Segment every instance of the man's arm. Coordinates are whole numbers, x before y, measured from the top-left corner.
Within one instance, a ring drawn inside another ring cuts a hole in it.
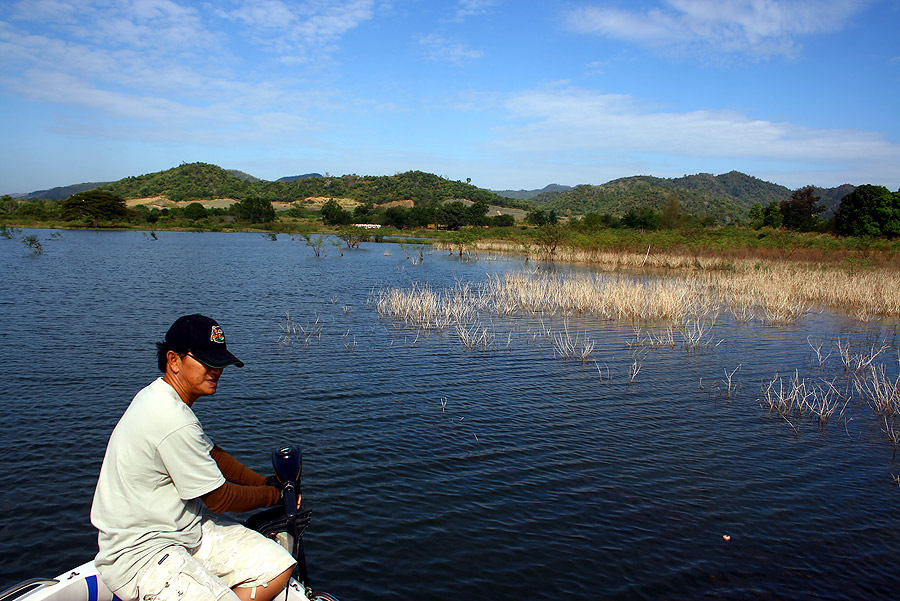
[[[210,455],[216,463],[225,479],[229,482],[246,486],[263,486],[266,482],[266,478],[252,470],[223,450],[218,445],[214,445]]]
[[[256,486],[248,486],[235,484],[227,482],[215,490],[200,497],[206,506],[215,513],[240,513],[264,507],[271,506],[279,502],[280,495],[279,490],[271,486],[264,485]]]

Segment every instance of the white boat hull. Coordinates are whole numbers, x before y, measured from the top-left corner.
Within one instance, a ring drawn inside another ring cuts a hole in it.
[[[6,599],[20,601],[121,601],[110,592],[99,577],[93,562],[88,562],[55,578],[36,582],[30,587],[26,587],[17,594],[11,592],[8,597],[0,597],[0,601]],[[290,601],[309,601],[302,586],[293,577],[288,586],[287,596],[281,595],[275,599]]]

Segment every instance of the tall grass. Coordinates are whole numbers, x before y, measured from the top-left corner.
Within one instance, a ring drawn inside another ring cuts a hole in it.
[[[763,315],[765,320],[775,323],[790,321],[802,315],[813,305],[820,305],[843,311],[858,318],[866,320],[881,316],[900,316],[900,272],[896,268],[893,251],[886,251],[884,265],[859,269],[860,264],[873,263],[866,258],[852,261],[832,261],[824,262],[799,259],[802,255],[784,250],[783,256],[747,257],[727,253],[709,254],[660,251],[657,246],[649,253],[646,246],[639,250],[617,250],[560,246],[553,255],[555,261],[593,264],[610,271],[637,270],[646,275],[665,275],[709,285],[728,298],[728,303],[738,319],[750,319]],[[527,256],[539,257],[532,244],[520,241],[482,240],[474,243],[478,249],[515,253],[525,252]]]
[[[797,427],[786,418],[793,416],[798,417],[809,416],[817,422],[820,428],[824,428],[836,413],[841,417],[850,399],[845,397],[838,391],[833,382],[825,380],[814,381],[799,377],[799,372],[795,371],[788,379],[777,374],[763,389],[760,401],[763,406],[767,408],[770,414],[776,414],[784,418],[797,432]]]
[[[671,323],[687,348],[696,348],[706,338],[720,312],[729,310],[740,320],[756,319],[775,324],[790,322],[805,314],[810,308],[808,302],[774,284],[765,275],[741,282],[704,277],[655,278],[633,276],[620,273],[574,274],[563,275],[536,271],[518,271],[490,276],[482,283],[435,291],[431,287],[415,285],[407,289],[390,289],[377,292],[376,305],[381,315],[428,329],[441,329],[461,323],[470,323],[481,311],[497,315],[581,315],[618,321]]]

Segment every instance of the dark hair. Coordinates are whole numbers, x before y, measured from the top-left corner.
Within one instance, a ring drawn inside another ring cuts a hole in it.
[[[166,373],[167,355],[168,351],[173,351],[182,357],[188,353],[190,349],[182,349],[175,346],[169,342],[165,341],[156,343],[157,349],[157,358],[159,371]]]

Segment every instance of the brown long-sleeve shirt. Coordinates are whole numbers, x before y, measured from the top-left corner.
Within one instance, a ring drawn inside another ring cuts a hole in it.
[[[216,463],[226,480],[225,484],[213,491],[200,497],[210,510],[216,513],[234,512],[239,513],[273,505],[278,502],[280,495],[277,488],[265,485],[265,477],[255,472],[215,445],[210,454]]]

